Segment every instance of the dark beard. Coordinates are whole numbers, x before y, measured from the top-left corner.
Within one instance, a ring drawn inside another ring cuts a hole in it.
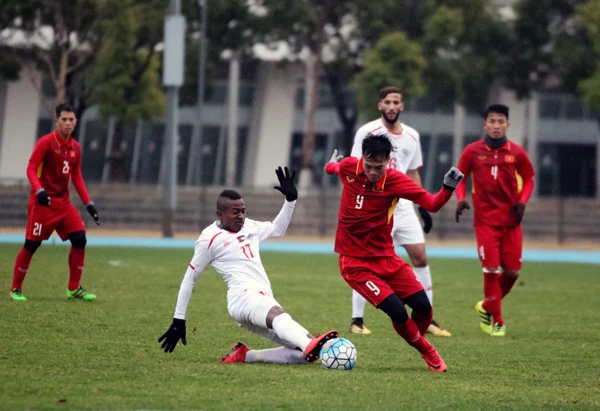
[[[382,110],[381,109],[381,113],[386,122],[390,124],[393,124],[398,121],[399,117],[399,113],[397,114],[395,119],[392,120],[388,118],[384,111]]]

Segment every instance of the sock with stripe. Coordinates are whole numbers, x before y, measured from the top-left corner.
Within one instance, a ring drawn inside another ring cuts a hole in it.
[[[502,292],[499,281],[500,273],[498,272],[494,272],[484,271],[484,290],[485,300],[483,304],[483,309],[492,314],[493,321],[504,324],[501,312],[501,306]]]

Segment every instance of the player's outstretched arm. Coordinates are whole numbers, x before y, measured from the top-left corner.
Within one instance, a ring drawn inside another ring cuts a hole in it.
[[[186,323],[185,319],[173,318],[173,322],[169,328],[158,340],[159,343],[163,342],[162,343],[161,347],[166,353],[173,352],[180,339],[185,346],[187,344],[186,337]]]
[[[296,175],[296,171],[294,170],[290,173],[288,167],[284,167],[284,171],[280,165],[275,171],[279,181],[279,186],[275,186],[274,189],[278,190],[285,196],[287,201],[291,202],[296,200],[298,197],[298,193],[294,181]]]
[[[325,166],[325,172],[328,174],[338,174],[339,172],[339,165],[338,163],[342,160],[343,156],[342,155],[338,155],[337,150],[338,149],[335,149],[329,161]]]

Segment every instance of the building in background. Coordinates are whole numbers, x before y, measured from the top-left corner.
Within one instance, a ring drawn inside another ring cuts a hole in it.
[[[598,116],[585,106],[580,98],[564,94],[538,94],[528,101],[519,102],[508,91],[501,91],[496,102],[508,104],[511,108],[509,137],[525,146],[532,157],[537,173],[536,189],[539,196],[563,196],[600,197],[600,133]],[[252,187],[270,186],[273,182],[273,169],[285,163],[300,167],[304,121],[303,99],[303,66],[299,63],[282,64],[264,61],[243,68],[239,94],[237,184]],[[461,106],[441,107],[425,96],[408,102],[401,120],[420,131],[425,164],[422,173],[425,188],[435,189],[447,169],[457,161],[457,156],[465,145],[481,137],[482,121],[479,113],[465,111]],[[14,82],[0,82],[0,182],[25,180],[25,165],[37,138],[52,130],[52,115],[43,110],[39,95],[27,79]],[[227,79],[218,79],[206,95],[202,118],[203,138],[200,176],[202,184],[219,185],[225,182],[227,143]],[[141,124],[127,129],[123,144],[127,165],[126,181],[143,184],[158,184],[160,176],[164,121],[160,119],[153,123]],[[315,141],[313,186],[317,187],[335,185],[336,181],[318,172],[334,148],[343,146],[341,128],[327,83],[322,82],[319,90],[318,109],[315,124]],[[79,123],[79,138],[85,159],[83,171],[88,182],[101,182],[107,175],[105,168],[110,144],[112,123],[101,122],[93,106],[85,112]],[[180,131],[178,182],[185,184],[196,107],[182,107],[180,113]],[[46,97],[52,100],[52,88],[45,88]],[[368,119],[360,119],[357,126]],[[354,98],[349,90],[348,98]]]

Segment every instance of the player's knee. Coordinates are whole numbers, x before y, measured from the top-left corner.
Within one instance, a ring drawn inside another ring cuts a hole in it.
[[[68,234],[68,238],[74,248],[83,249],[84,249],[87,243],[87,239],[86,236],[85,231],[79,231]]]
[[[275,318],[283,314],[287,314],[283,308],[278,306],[273,306],[269,311],[267,314],[266,320],[266,324],[269,329],[273,329],[273,322]]]
[[[432,311],[432,307],[430,302],[425,291],[422,290],[405,298],[404,297],[404,302],[417,314],[421,316],[426,316],[430,315]]]
[[[396,294],[392,294],[379,304],[377,307],[379,309],[386,313],[394,323],[399,324],[405,324],[408,320],[408,314],[406,310],[402,301]]]
[[[39,241],[26,240],[23,247],[27,250],[33,254],[33,252],[34,254],[41,244],[41,242]]]
[[[418,253],[415,255],[411,257],[411,262],[413,263],[413,267],[417,267],[417,268],[421,267],[425,267],[428,265],[428,261],[427,254],[424,252],[420,253]]]

